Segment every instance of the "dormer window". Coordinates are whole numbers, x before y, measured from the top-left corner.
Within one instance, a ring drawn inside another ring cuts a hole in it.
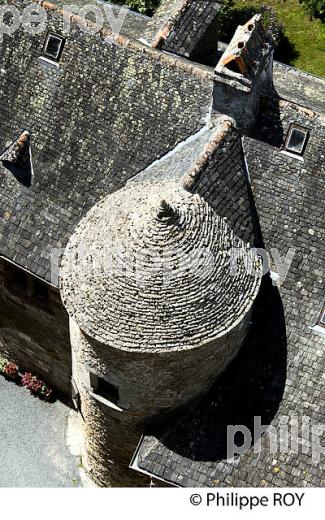
[[[304,152],[307,142],[309,134],[308,130],[296,125],[292,124],[289,129],[285,143],[284,150],[290,153],[298,156],[302,156]]]
[[[58,35],[50,32],[47,35],[44,46],[43,51],[44,56],[49,59],[53,61],[58,62],[60,59],[63,49],[65,41],[65,39]]]

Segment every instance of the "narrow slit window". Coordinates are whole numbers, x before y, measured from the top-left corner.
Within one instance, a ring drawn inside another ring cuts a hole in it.
[[[302,156],[306,147],[307,142],[309,133],[305,128],[299,127],[295,125],[291,125],[289,129],[285,144],[285,150],[296,155]]]
[[[44,46],[43,51],[44,56],[53,61],[58,62],[60,59],[63,49],[65,41],[65,39],[53,33],[48,33],[47,37],[46,38]]]
[[[119,391],[118,387],[109,382],[103,378],[97,376],[91,373],[90,376],[90,380],[93,392],[114,404],[118,406],[119,396]]]

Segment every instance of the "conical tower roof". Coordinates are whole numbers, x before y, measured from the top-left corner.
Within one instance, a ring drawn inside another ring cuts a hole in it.
[[[251,276],[245,268],[244,262],[239,260],[235,274],[231,272],[230,256],[233,249],[247,253],[246,245],[236,237],[228,226],[199,195],[190,193],[174,182],[149,184],[132,184],[105,198],[93,208],[79,224],[69,242],[61,266],[61,289],[64,303],[69,313],[76,321],[84,332],[96,339],[113,347],[124,349],[138,349],[146,351],[177,350],[191,348],[210,341],[223,334],[236,325],[248,312],[257,293],[260,283],[260,273]],[[257,258],[248,253],[254,263]]]

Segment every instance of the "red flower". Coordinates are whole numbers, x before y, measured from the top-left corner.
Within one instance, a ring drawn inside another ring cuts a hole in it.
[[[13,378],[17,378],[18,376],[18,367],[14,363],[8,362],[5,367],[4,369],[4,373],[10,377]]]
[[[42,396],[48,399],[50,398],[53,392],[44,382],[31,374],[26,372],[22,377],[22,384],[28,388],[34,394]]]

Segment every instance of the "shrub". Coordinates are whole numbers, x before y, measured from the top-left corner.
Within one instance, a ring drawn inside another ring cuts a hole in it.
[[[114,3],[125,5],[130,8],[140,13],[148,15],[152,15],[160,3],[161,0],[114,0]]]
[[[238,7],[233,0],[226,0],[221,10],[218,14],[219,34],[220,41],[228,42],[230,41],[239,25],[243,25],[256,14],[262,14],[262,22],[264,27],[275,44],[277,44],[283,29],[281,25],[278,21],[277,16],[273,8],[267,5],[252,6]]]
[[[30,373],[26,372],[21,377],[20,375],[18,366],[14,363],[8,361],[7,359],[0,357],[0,371],[4,376],[9,378],[17,382],[21,382],[25,387],[29,389],[31,393],[40,397],[47,400],[52,400],[54,391],[49,387],[43,381],[39,379],[35,376]]]
[[[5,359],[0,357],[0,372],[3,373],[4,371],[4,369],[6,365],[9,362]]]
[[[34,376],[30,373],[26,372],[22,377],[22,383],[25,387],[29,389],[31,393],[47,400],[50,400],[53,396],[53,390],[46,385],[43,381]]]
[[[5,368],[4,373],[9,377],[15,380],[19,379],[19,371],[17,365],[16,365],[13,363],[8,362]]]
[[[303,5],[304,8],[311,18],[320,18],[323,22],[325,18],[325,0],[299,0],[299,3]]]

